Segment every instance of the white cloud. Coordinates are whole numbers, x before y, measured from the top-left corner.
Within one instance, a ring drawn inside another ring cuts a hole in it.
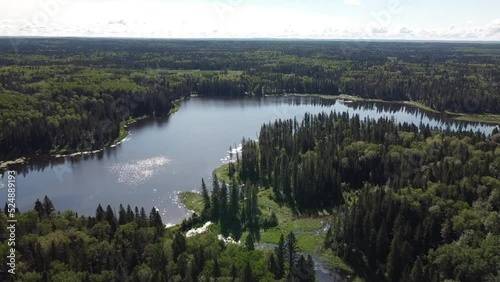
[[[399,31],[400,34],[411,34],[413,31],[407,27],[405,26],[404,26],[400,28]]]
[[[500,18],[495,20],[494,20],[486,27],[487,31],[487,34],[490,36],[500,35]]]
[[[393,17],[390,24],[368,24],[371,18],[352,16],[357,13],[369,12],[370,8],[361,0],[347,0],[335,2],[339,5],[354,5],[355,14],[338,13],[334,10],[313,12],[275,7],[263,8],[244,0],[241,5],[225,6],[228,10],[218,11],[210,0],[195,5],[193,1],[103,0],[65,0],[69,4],[62,5],[44,21],[36,21],[33,16],[39,13],[45,13],[41,7],[37,6],[38,0],[16,0],[25,4],[32,3],[34,8],[27,11],[22,10],[20,5],[12,4],[17,2],[0,3],[0,36],[97,36],[187,38],[191,37],[222,38],[234,37],[243,38],[261,37],[276,38],[364,39],[413,39],[424,40],[428,39],[493,40],[500,40],[500,18],[488,21],[462,19],[462,24],[455,22],[441,25],[429,23],[425,29],[417,23],[413,23],[404,17]],[[227,4],[237,1],[222,1]]]
[[[344,0],[344,4],[349,5],[357,6],[361,5],[361,0]]]

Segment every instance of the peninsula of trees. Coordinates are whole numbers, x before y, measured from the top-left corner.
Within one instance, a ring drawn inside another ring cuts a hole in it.
[[[110,144],[120,135],[120,123],[136,117],[167,115],[173,107],[173,101],[194,94],[206,96],[256,96],[291,93],[332,95],[347,94],[369,99],[417,102],[433,110],[470,114],[500,114],[500,56],[498,44],[387,42],[273,41],[214,41],[91,39],[70,39],[2,38],[0,45],[0,161],[28,155],[94,150]]]

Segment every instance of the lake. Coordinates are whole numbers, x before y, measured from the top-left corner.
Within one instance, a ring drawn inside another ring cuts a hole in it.
[[[52,158],[33,158],[28,164],[18,165],[13,168],[18,171],[17,182],[17,207],[22,211],[33,208],[35,200],[48,195],[58,210],[70,209],[85,215],[94,215],[99,202],[105,208],[108,204],[117,211],[120,204],[142,207],[148,212],[154,207],[158,208],[165,223],[178,223],[189,213],[178,202],[177,191],[199,190],[202,176],[209,184],[211,172],[222,163],[223,159],[227,156],[229,147],[237,147],[243,137],[257,139],[262,124],[276,119],[301,118],[305,112],[314,113],[336,111],[359,115],[363,118],[392,117],[399,122],[428,124],[432,127],[472,130],[490,134],[496,126],[483,124],[451,121],[444,116],[427,113],[414,107],[387,103],[365,102],[348,102],[322,99],[315,97],[301,97],[292,96],[238,99],[196,97],[181,102],[179,111],[168,117],[143,120],[129,127],[130,135],[122,144],[95,154],[84,156]],[[2,200],[7,198],[7,189],[0,189]],[[1,181],[5,185],[7,181],[5,174]]]

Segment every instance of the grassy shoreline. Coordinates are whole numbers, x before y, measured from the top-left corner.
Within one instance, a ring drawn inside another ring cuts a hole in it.
[[[371,99],[363,98],[358,96],[354,96],[346,94],[334,95],[312,94],[288,94],[292,96],[315,97],[319,97],[323,99],[338,100],[352,101],[367,102],[375,102],[393,104],[407,105],[412,106],[425,111],[436,114],[443,114],[447,116],[451,119],[459,121],[474,122],[478,122],[496,125],[500,125],[500,114],[470,114],[450,112],[447,111],[443,112],[438,111],[427,106],[419,102],[415,101],[389,101],[378,99]]]
[[[296,215],[289,207],[281,206],[272,199],[272,189],[260,190],[258,196],[258,203],[261,214],[270,216],[273,211],[278,218],[278,226],[266,229],[261,229],[260,234],[260,240],[259,244],[278,244],[281,234],[285,236],[292,231],[296,233],[297,243],[299,251],[309,254],[318,256],[322,263],[329,268],[333,270],[338,270],[348,275],[356,275],[353,269],[340,258],[334,255],[332,252],[323,250],[323,242],[327,233],[317,231],[324,227],[324,222],[329,222],[332,215],[325,211],[316,216],[304,215]],[[200,213],[203,209],[203,199],[201,193],[191,192],[180,192],[180,202],[188,209]],[[225,164],[213,170],[219,180],[228,183],[232,181],[228,174],[228,164]],[[244,231],[241,241],[243,242],[248,233]]]

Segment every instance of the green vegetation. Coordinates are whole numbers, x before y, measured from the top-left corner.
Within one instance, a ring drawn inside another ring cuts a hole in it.
[[[183,204],[187,209],[195,212],[200,213],[203,211],[204,204],[203,202],[203,198],[201,194],[193,192],[182,192],[179,194],[180,198],[180,199]]]
[[[155,40],[47,39],[19,39],[17,52],[13,50],[10,39],[0,39],[0,126],[2,130],[0,141],[0,161],[36,154],[66,153],[99,149],[124,138],[125,132],[121,122],[142,116],[161,116],[177,110],[175,101],[192,95],[237,97],[291,94],[315,94],[327,97],[403,102],[430,111],[451,113],[456,119],[499,123],[500,101],[499,46],[494,44],[364,42],[202,41]]]
[[[338,268],[348,272],[350,267],[359,275],[374,281],[441,281],[447,279],[461,281],[495,281],[498,277],[499,257],[490,255],[500,248],[500,229],[498,224],[500,180],[500,133],[496,128],[491,136],[469,132],[431,131],[429,127],[395,123],[389,119],[365,120],[342,113],[323,114],[314,115],[306,114],[300,123],[297,119],[275,121],[262,125],[257,146],[254,141],[243,140],[241,159],[237,166],[241,180],[267,188],[268,196],[261,200],[289,207],[291,212],[299,218],[306,216],[324,216],[327,210],[332,215],[326,218],[333,227],[323,236],[295,229],[305,227],[299,221],[294,228],[299,249],[319,252],[323,259],[335,262]],[[262,237],[276,242],[278,236],[273,229],[269,235],[262,231]],[[340,258],[350,266],[341,265],[335,257]]]
[[[279,120],[262,125],[258,141],[242,140],[242,153],[214,172],[210,193],[203,179],[200,194],[184,193],[180,196],[187,207],[198,212],[178,226],[166,230],[155,208],[147,215],[143,209],[120,206],[117,214],[109,205],[105,210],[99,205],[93,217],[79,216],[70,211],[57,212],[48,198],[36,202],[33,210],[17,215],[18,281],[232,281],[314,280],[312,256],[300,255],[300,251],[319,257],[342,273],[361,276],[372,281],[499,281],[500,217],[500,133],[496,128],[491,136],[469,132],[432,131],[429,126],[393,123],[390,119],[364,120],[341,112],[314,115],[306,114],[302,120]],[[8,160],[28,155],[98,149],[125,138],[127,124],[141,117],[166,115],[176,110],[178,101],[191,95],[240,97],[290,94],[314,94],[326,98],[403,103],[463,120],[498,122],[500,111],[500,46],[493,44],[325,42],[105,40],[95,39],[28,39],[21,40],[18,52],[13,52],[9,39],[0,39],[0,160]],[[0,216],[0,257],[8,255],[6,206]],[[188,238],[183,234],[190,229],[199,227],[209,220],[214,223],[206,233]],[[216,237],[220,234],[242,240],[241,244],[223,243]],[[274,250],[255,251],[259,243],[276,243]],[[320,231],[324,221],[332,227],[326,232]],[[8,266],[2,263],[0,270],[5,272]]]
[[[166,229],[158,212],[154,209],[147,215],[144,209],[120,206],[116,214],[109,205],[105,210],[99,204],[94,217],[79,216],[72,211],[60,212],[55,210],[50,199],[46,198],[42,201],[37,201],[33,210],[22,213],[16,212],[17,225],[16,258],[17,263],[14,275],[9,276],[5,281],[33,282],[38,281],[103,281],[201,281],[212,280],[249,282],[260,281],[275,281],[274,274],[269,269],[268,264],[272,251],[249,250],[245,247],[229,243],[223,244],[217,237],[217,233],[213,231],[187,238],[179,230],[178,226]],[[5,258],[8,252],[7,237],[7,210],[0,212],[1,241],[0,254]],[[0,270],[6,273],[7,265],[2,263]]]

